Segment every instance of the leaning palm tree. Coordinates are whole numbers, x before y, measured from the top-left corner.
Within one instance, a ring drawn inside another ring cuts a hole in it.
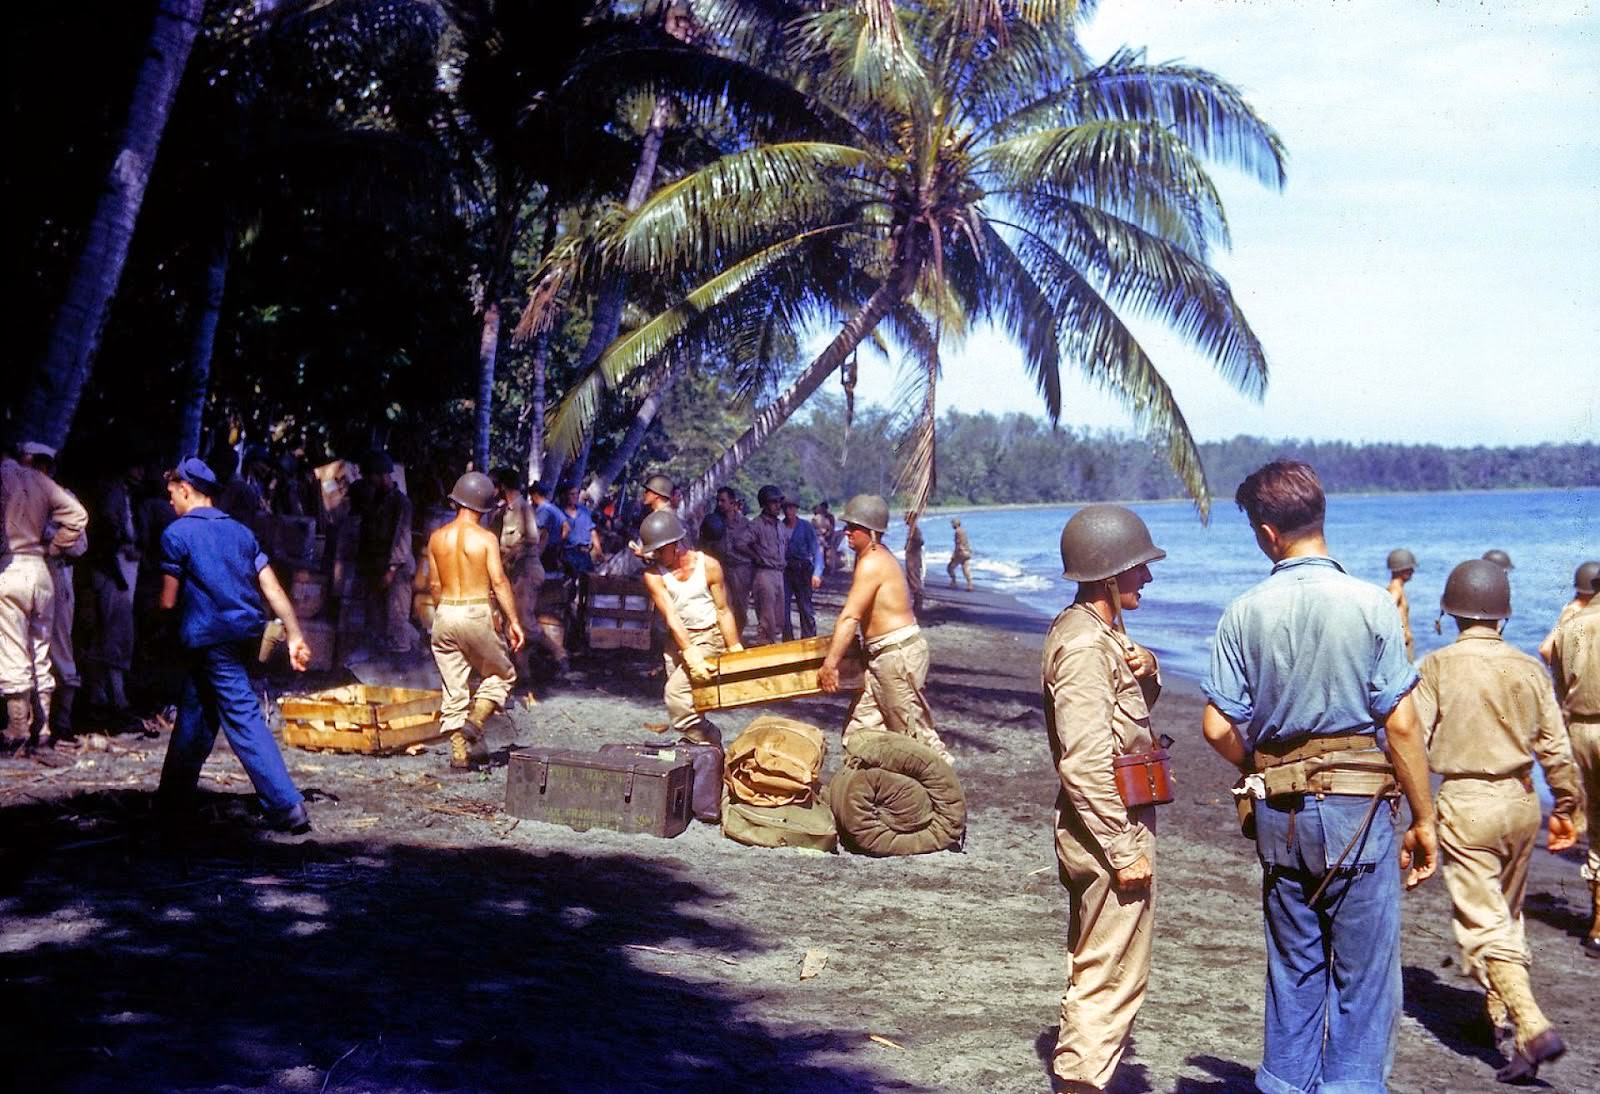
[[[784,3],[774,0],[708,0],[696,11],[721,36],[718,66],[702,78],[706,106],[758,93],[769,116],[805,117],[807,133],[753,142],[684,177],[550,257],[524,325],[563,290],[619,271],[685,286],[676,303],[616,340],[553,415],[553,442],[576,436],[606,393],[697,343],[729,313],[760,316],[789,335],[826,319],[836,334],[688,491],[696,509],[862,344],[883,330],[907,353],[903,486],[918,509],[934,487],[933,389],[945,340],[979,321],[990,321],[1016,341],[1052,422],[1062,413],[1061,369],[1069,363],[1122,401],[1166,456],[1203,515],[1210,495],[1199,453],[1170,388],[1127,324],[1135,316],[1155,317],[1173,327],[1242,392],[1259,397],[1267,382],[1267,357],[1224,280],[1208,263],[1212,248],[1228,245],[1228,224],[1206,162],[1240,168],[1272,187],[1284,183],[1283,144],[1233,87],[1199,68],[1147,62],[1141,52],[1122,51],[1098,65],[1085,54],[1073,30],[1084,4],[1061,0],[951,0]],[[678,83],[679,102],[693,103],[681,54],[660,50],[629,60],[629,71]]]

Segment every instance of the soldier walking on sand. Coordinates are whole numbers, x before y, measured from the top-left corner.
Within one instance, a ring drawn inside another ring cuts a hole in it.
[[[1203,731],[1212,748],[1247,775],[1262,882],[1267,958],[1264,1054],[1255,1082],[1266,1094],[1299,1094],[1320,1089],[1382,1090],[1392,1069],[1401,1004],[1399,900],[1402,868],[1408,889],[1433,875],[1437,846],[1426,756],[1411,692],[1419,677],[1407,658],[1398,616],[1385,592],[1349,576],[1329,555],[1323,532],[1326,499],[1313,468],[1297,460],[1268,463],[1245,479],[1234,496],[1273,567],[1270,576],[1230,604],[1218,625],[1207,679]],[[1411,806],[1411,827],[1397,847],[1394,822],[1396,786]]]
[[[1078,582],[1075,600],[1055,618],[1045,642],[1042,664],[1043,704],[1052,757],[1060,782],[1055,809],[1055,842],[1060,878],[1070,894],[1068,973],[1051,1067],[1061,1091],[1101,1091],[1109,1085],[1147,991],[1153,930],[1156,807],[1126,805],[1118,792],[1115,759],[1156,749],[1149,712],[1161,688],[1155,655],[1128,639],[1121,626],[1121,613],[1139,608],[1142,587],[1152,581],[1148,563],[1165,558],[1139,516],[1118,505],[1091,505],[1079,511],[1065,524],[1060,542],[1064,578]]]
[[[1437,808],[1442,873],[1452,899],[1454,932],[1462,952],[1462,968],[1485,989],[1489,1018],[1499,1040],[1503,1031],[1515,1036],[1508,1064],[1496,1074],[1501,1082],[1526,1081],[1566,1049],[1535,1000],[1530,985],[1531,956],[1524,935],[1522,911],[1528,867],[1540,825],[1540,806],[1531,777],[1532,755],[1542,764],[1556,801],[1549,823],[1549,850],[1562,851],[1576,843],[1572,818],[1579,786],[1561,717],[1542,665],[1502,640],[1499,623],[1511,615],[1509,584],[1503,569],[1479,558],[1454,567],[1447,580],[1440,606],[1454,618],[1460,635],[1454,644],[1429,654],[1419,666],[1420,682],[1413,694],[1432,771],[1441,777]]]
[[[905,550],[905,572],[907,581],[913,600],[913,611],[920,613],[923,607],[924,577],[925,562],[924,558],[925,540],[919,525],[919,518],[917,512],[909,511],[904,515],[907,531]]]
[[[925,692],[929,662],[928,647],[911,609],[909,589],[897,560],[881,539],[889,524],[889,508],[883,498],[872,495],[858,495],[850,499],[841,514],[847,543],[856,555],[851,587],[838,617],[829,649],[817,677],[823,692],[836,692],[839,686],[838,667],[859,633],[864,642],[867,665],[864,691],[854,700],[843,733],[845,746],[854,730],[885,730],[912,736],[932,749],[953,766],[953,758],[938,735]]]
[[[721,565],[706,552],[683,547],[685,528],[677,515],[669,510],[650,514],[640,525],[641,546],[654,562],[644,573],[644,582],[672,639],[664,654],[666,676],[664,699],[671,727],[683,740],[721,745],[720,734],[713,724],[694,709],[691,683],[710,679],[713,674],[712,660],[724,652],[742,650],[732,613],[726,601],[726,588]]]
[[[1404,635],[1407,658],[1414,660],[1414,641],[1409,619],[1409,602],[1405,592],[1405,585],[1413,578],[1416,565],[1415,557],[1408,549],[1400,548],[1390,552],[1386,563],[1391,574],[1387,590],[1394,602],[1400,617]]]
[[[1557,621],[1539,647],[1539,655],[1548,664],[1552,657],[1556,634],[1564,623],[1590,604],[1600,580],[1600,561],[1586,561],[1578,567],[1574,575],[1574,596],[1560,611]]]
[[[783,492],[779,487],[769,484],[761,487],[758,493],[759,515],[751,523],[750,548],[754,566],[753,595],[757,617],[757,644],[772,644],[781,640],[784,605],[784,583],[786,534],[782,522]]]
[[[952,518],[951,523],[954,530],[954,540],[952,554],[947,566],[950,588],[957,588],[956,573],[958,566],[965,579],[967,592],[973,591],[970,564],[973,554],[968,535],[959,518]]]
[[[1600,958],[1600,600],[1592,600],[1558,629],[1552,649],[1551,668],[1555,690],[1567,723],[1572,753],[1579,769],[1585,803],[1588,853],[1580,874],[1588,884],[1591,900],[1591,924],[1581,945],[1587,956]]]
[[[484,724],[506,701],[517,678],[506,645],[496,628],[494,608],[498,606],[512,653],[522,649],[526,641],[512,587],[503,568],[498,537],[479,523],[479,517],[494,507],[495,489],[488,477],[475,471],[459,477],[448,499],[456,511],[453,519],[430,536],[428,547],[430,590],[436,604],[431,644],[442,682],[441,730],[450,736],[452,770],[475,770],[490,762]],[[473,672],[481,678],[476,693],[469,686]]]

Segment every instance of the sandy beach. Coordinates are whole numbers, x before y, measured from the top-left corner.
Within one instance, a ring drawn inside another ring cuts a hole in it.
[[[517,745],[648,740],[663,714],[652,660],[585,661],[570,680],[539,688],[538,702],[490,725],[498,766],[484,775],[448,776],[443,745],[424,755],[380,759],[291,751],[290,769],[312,799],[316,831],[302,839],[271,838],[248,824],[248,781],[222,744],[206,769],[207,809],[179,846],[158,840],[148,818],[165,740],[122,737],[57,771],[10,762],[0,774],[0,954],[12,1079],[22,1090],[705,1091],[1045,1091],[1063,973],[1066,902],[1055,876],[1050,827],[1055,786],[1038,705],[1038,657],[1046,621],[1003,595],[947,591],[934,581],[925,622],[932,648],[931,698],[969,799],[966,852],[893,860],[740,847],[701,823],[672,841],[517,822],[503,813],[506,750]],[[1234,828],[1229,772],[1200,739],[1198,687],[1172,679],[1154,713],[1158,730],[1174,736],[1179,799],[1161,814],[1153,985],[1115,1091],[1248,1091],[1259,1052],[1263,966],[1256,857]],[[1489,1090],[1495,1059],[1476,987],[1459,975],[1444,884],[1438,878],[1405,899],[1405,1009],[1393,1090]],[[1600,1090],[1595,1000],[1600,997],[1600,966],[1577,949],[1587,902],[1574,855],[1537,851],[1527,901],[1535,987],[1571,1050],[1542,1076],[1553,1091]],[[824,726],[834,770],[846,702],[819,698],[770,708]],[[820,975],[799,979],[807,950],[827,954]],[[757,711],[718,717],[730,739]],[[826,627],[842,590],[830,584],[820,602]]]

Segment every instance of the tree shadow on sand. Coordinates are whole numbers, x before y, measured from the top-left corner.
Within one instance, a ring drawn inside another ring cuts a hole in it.
[[[510,847],[421,847],[334,841],[280,842],[238,827],[193,825],[178,848],[155,837],[145,795],[117,791],[0,810],[0,866],[9,877],[0,896],[0,981],[8,987],[8,1031],[18,1047],[6,1060],[15,1088],[136,1091],[221,1087],[335,1089],[529,1091],[725,1089],[847,1091],[915,1089],[854,1058],[861,1036],[762,1021],[754,1007],[762,985],[736,968],[765,947],[742,927],[716,918],[720,897],[661,861],[614,852],[582,857]]]
[[[1493,1033],[1487,1019],[1483,992],[1475,987],[1465,988],[1446,983],[1433,970],[1406,965],[1402,968],[1404,1012],[1424,1026],[1444,1046],[1459,1055],[1474,1058],[1496,1068],[1505,1062],[1493,1044]]]

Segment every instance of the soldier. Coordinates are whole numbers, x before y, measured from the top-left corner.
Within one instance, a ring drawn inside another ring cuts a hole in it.
[[[1259,547],[1274,564],[1270,576],[1230,604],[1218,625],[1205,691],[1203,731],[1212,748],[1247,775],[1262,881],[1267,957],[1264,1055],[1255,1079],[1261,1090],[1383,1089],[1392,1066],[1401,1004],[1399,917],[1400,869],[1412,866],[1405,885],[1415,887],[1435,871],[1437,848],[1427,763],[1411,692],[1419,677],[1405,655],[1398,615],[1382,590],[1348,576],[1329,555],[1323,532],[1326,499],[1313,468],[1301,461],[1281,460],[1254,471],[1238,488],[1234,500],[1248,516]],[[1379,808],[1398,786],[1411,806],[1411,827],[1397,848],[1391,808],[1380,817]]]
[[[219,726],[256,789],[269,827],[298,834],[312,827],[302,795],[294,785],[265,717],[247,666],[257,663],[268,609],[285,624],[291,666],[303,672],[312,654],[305,642],[293,608],[250,529],[229,518],[212,504],[221,489],[207,463],[192,457],[167,474],[168,493],[177,517],[163,532],[161,542],[163,582],[159,608],[178,611],[178,634],[185,657],[185,679],[159,783],[158,805],[168,821],[181,820],[190,807],[203,764],[213,748]]]
[[[1413,634],[1409,621],[1409,603],[1404,586],[1412,579],[1416,566],[1416,560],[1408,549],[1400,548],[1390,552],[1387,559],[1387,565],[1391,575],[1387,588],[1399,614],[1404,634],[1407,658],[1414,660],[1414,645]]]
[[[905,549],[905,571],[907,580],[913,599],[913,610],[920,614],[923,607],[924,577],[924,558],[925,540],[918,523],[918,513],[909,510],[905,515],[907,534]]]
[[[785,641],[793,639],[790,606],[793,602],[799,616],[801,638],[814,637],[818,632],[812,594],[821,586],[824,567],[823,549],[810,523],[798,518],[799,503],[787,498],[784,503],[784,526],[786,531],[784,584],[785,592],[782,630]]]
[[[125,685],[126,676],[132,667],[136,632],[134,600],[142,553],[133,509],[146,473],[140,461],[129,460],[102,486],[93,515],[94,535],[84,561],[88,571],[92,626],[85,654],[89,703],[118,727],[133,720]]]
[[[758,644],[776,643],[781,639],[784,603],[785,535],[781,517],[784,495],[779,487],[769,484],[761,487],[757,494],[761,513],[751,522],[750,551],[754,566],[754,578],[751,588],[757,615]]]
[[[929,663],[928,648],[911,609],[909,589],[896,558],[880,541],[889,521],[888,505],[880,496],[858,495],[850,499],[841,514],[847,543],[856,555],[851,587],[837,620],[829,650],[817,675],[823,692],[836,692],[839,686],[838,667],[859,632],[864,642],[867,661],[866,687],[853,703],[842,735],[845,745],[855,730],[886,730],[913,736],[953,765],[953,758],[938,735],[925,691]]]
[[[503,467],[491,472],[490,477],[496,488],[498,505],[496,520],[503,566],[510,581],[520,615],[519,621],[529,642],[515,657],[519,678],[531,675],[529,665],[532,643],[542,632],[537,618],[540,596],[546,577],[542,561],[545,533],[538,524],[538,513],[533,503],[523,497],[521,474],[512,468]]]
[[[817,503],[813,508],[812,525],[824,550],[824,561],[825,573],[832,573],[838,571],[840,563],[836,538],[836,522],[826,500]]]
[[[53,618],[50,633],[50,655],[55,686],[47,727],[41,710],[29,737],[36,736],[47,728],[50,735],[47,744],[72,736],[74,701],[82,680],[77,668],[73,640],[73,629],[76,602],[73,565],[86,551],[89,539],[85,533],[72,545],[46,560],[52,580]],[[55,449],[38,442],[24,442],[20,447],[20,462],[54,481]],[[53,539],[55,529],[47,525],[46,536]]]
[[[416,644],[417,633],[411,623],[412,586],[417,564],[412,546],[413,512],[411,501],[394,483],[394,462],[386,452],[377,451],[362,459],[362,488],[354,492],[352,510],[361,519],[356,550],[356,570],[366,586],[368,632],[377,636],[386,652],[409,653]]]
[[[1581,564],[1574,573],[1574,596],[1561,610],[1555,625],[1539,647],[1539,655],[1548,664],[1552,657],[1556,633],[1561,626],[1590,603],[1600,580],[1600,561],[1589,561]]]
[[[639,503],[645,517],[652,513],[663,511],[676,511],[673,499],[676,489],[671,479],[664,474],[656,473],[646,479],[640,494]],[[636,538],[627,545],[635,556],[648,563],[648,552],[642,547],[642,540]]]
[[[967,591],[973,591],[970,563],[973,554],[967,532],[963,527],[959,518],[952,518],[951,524],[954,530],[954,543],[951,557],[947,565],[947,571],[951,588],[957,587],[956,572],[958,566],[965,578]]]
[[[1487,551],[1480,557],[1484,560],[1490,561],[1508,572],[1514,569],[1510,556],[1505,550],[1495,548]]]
[[[1064,526],[1060,542],[1064,578],[1078,582],[1075,600],[1055,618],[1045,642],[1042,666],[1043,702],[1052,758],[1061,782],[1055,805],[1055,840],[1060,879],[1070,894],[1068,975],[1052,1066],[1060,1090],[1101,1091],[1109,1085],[1146,992],[1150,969],[1154,893],[1155,807],[1125,805],[1116,787],[1115,758],[1155,750],[1149,711],[1161,688],[1155,655],[1128,639],[1121,626],[1122,612],[1139,608],[1142,587],[1152,581],[1148,563],[1165,558],[1138,515],[1116,505],[1089,505],[1075,514]]]
[[[1514,1052],[1496,1078],[1504,1082],[1532,1079],[1541,1064],[1559,1058],[1565,1047],[1534,999],[1529,978],[1530,956],[1524,937],[1522,911],[1529,862],[1540,825],[1540,808],[1531,777],[1531,757],[1537,754],[1556,799],[1549,823],[1549,849],[1560,852],[1576,842],[1572,816],[1579,791],[1564,728],[1546,674],[1538,662],[1502,641],[1499,623],[1511,615],[1509,584],[1504,569],[1481,558],[1457,565],[1448,577],[1441,602],[1442,611],[1454,617],[1460,635],[1454,644],[1429,654],[1419,666],[1421,680],[1413,694],[1432,771],[1443,779],[1436,802],[1443,873],[1453,903],[1455,936],[1462,949],[1462,967],[1485,988],[1489,1017],[1495,1030],[1514,1032]]]
[[[1600,958],[1600,758],[1600,602],[1593,600],[1558,629],[1552,649],[1551,670],[1555,683],[1555,691],[1566,720],[1572,752],[1580,772],[1588,831],[1588,853],[1580,874],[1588,884],[1591,897],[1591,923],[1581,947],[1588,956]]]
[[[640,526],[641,544],[652,560],[643,580],[672,639],[664,654],[666,676],[664,700],[673,731],[688,741],[721,745],[720,731],[694,709],[691,683],[712,678],[712,660],[724,652],[743,649],[726,598],[726,588],[721,564],[704,552],[683,547],[684,526],[675,513],[665,509],[648,515]]]
[[[495,489],[488,477],[476,471],[460,475],[448,499],[455,510],[454,518],[431,535],[427,547],[431,593],[436,605],[430,645],[442,680],[441,731],[450,735],[452,770],[469,771],[488,765],[490,757],[485,735],[485,723],[506,701],[518,677],[496,626],[494,608],[498,604],[511,652],[520,651],[526,641],[513,591],[503,568],[498,537],[479,523],[479,517],[494,507]],[[482,678],[475,693],[469,687],[473,672]]]
[[[734,616],[738,632],[742,635],[747,624],[750,594],[754,581],[754,560],[752,552],[753,528],[744,513],[740,497],[731,489],[725,486],[717,491],[716,506],[724,521],[723,558],[730,608]]]

